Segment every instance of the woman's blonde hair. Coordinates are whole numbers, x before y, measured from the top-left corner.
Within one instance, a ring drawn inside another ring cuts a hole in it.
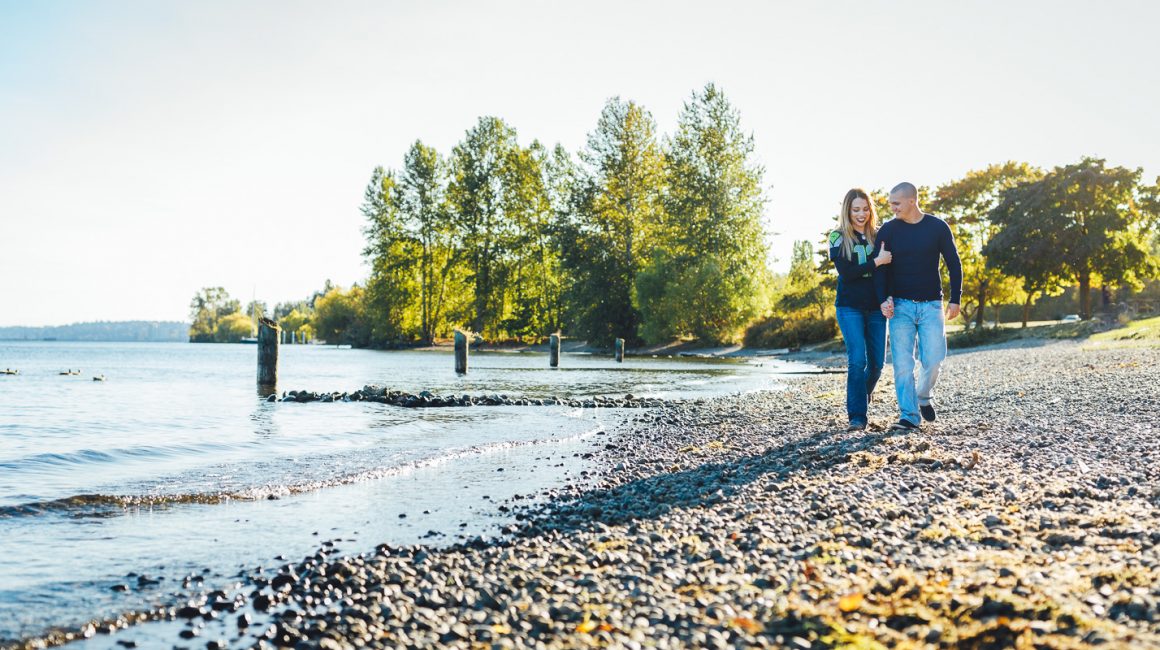
[[[847,260],[853,259],[853,244],[856,239],[851,217],[852,205],[854,200],[860,198],[865,200],[869,204],[870,214],[865,226],[864,235],[869,245],[874,246],[878,225],[876,208],[873,200],[863,188],[853,188],[847,192],[843,201],[839,219],[838,230],[842,236],[842,253]]]

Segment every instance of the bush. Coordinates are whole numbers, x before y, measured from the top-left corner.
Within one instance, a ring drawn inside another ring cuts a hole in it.
[[[805,345],[829,341],[837,335],[837,326],[835,318],[827,317],[822,319],[812,318],[793,319],[789,320],[776,316],[769,316],[754,323],[746,330],[744,342],[747,347],[756,348],[797,348]]]

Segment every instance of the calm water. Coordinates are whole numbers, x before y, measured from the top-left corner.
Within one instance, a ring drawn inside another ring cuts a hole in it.
[[[580,457],[623,413],[552,407],[485,407],[413,410],[371,403],[265,403],[255,392],[256,348],[238,345],[0,342],[0,368],[18,368],[19,376],[0,376],[0,641],[168,601],[185,576],[196,574],[211,582],[265,564],[309,554],[322,539],[340,539],[343,551],[358,552],[383,542],[449,543],[465,535],[486,534],[506,521],[489,503],[570,482],[585,465]],[[607,395],[703,396],[776,387],[776,373],[786,365],[630,359],[622,365],[601,357],[565,355],[560,369],[549,369],[545,354],[473,354],[470,375],[455,376],[451,354],[436,352],[380,352],[311,346],[282,347],[279,390],[351,391],[367,384],[440,394],[495,393],[527,397]],[[130,572],[164,578],[159,585],[115,593]]]

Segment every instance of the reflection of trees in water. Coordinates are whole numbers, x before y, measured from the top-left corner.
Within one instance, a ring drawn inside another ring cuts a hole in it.
[[[269,403],[271,402],[259,401],[250,416],[250,420],[254,423],[254,433],[261,438],[273,438],[280,434],[280,428],[274,419],[274,411],[279,406],[277,402]],[[259,387],[259,397],[264,389]]]

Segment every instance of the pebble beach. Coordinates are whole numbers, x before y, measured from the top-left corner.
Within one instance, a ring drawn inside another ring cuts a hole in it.
[[[373,552],[347,556],[325,541],[315,554],[262,573],[241,574],[233,589],[189,593],[186,604],[21,641],[16,647],[43,647],[93,635],[132,648],[129,622],[164,626],[174,647],[465,648],[891,647],[1000,648],[1160,647],[1160,348],[1087,346],[1073,342],[1022,341],[1013,345],[953,353],[944,366],[936,401],[939,419],[913,434],[884,430],[897,416],[889,366],[871,408],[871,429],[846,433],[843,374],[804,375],[791,379],[787,389],[683,402],[635,411],[592,446],[596,469],[563,490],[495,505],[517,517],[494,536],[443,546],[380,546]]]

